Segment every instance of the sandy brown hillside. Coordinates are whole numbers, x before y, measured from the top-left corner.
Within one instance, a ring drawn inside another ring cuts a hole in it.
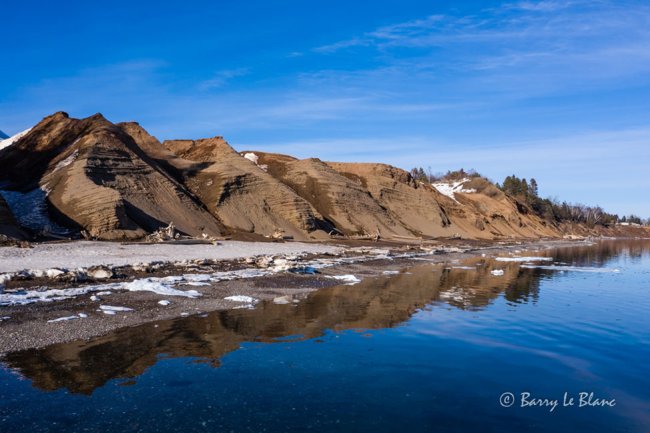
[[[263,167],[272,175],[286,184],[311,203],[344,234],[374,234],[378,228],[383,237],[391,238],[460,236],[470,238],[531,238],[560,235],[557,229],[547,225],[524,207],[518,207],[515,202],[486,180],[481,178],[469,179],[465,191],[473,190],[473,193],[459,193],[453,198],[443,195],[431,185],[415,181],[407,171],[384,164],[325,162],[315,159],[298,160],[289,156],[259,152],[242,152]]]
[[[84,119],[74,119],[61,112],[47,117],[0,151],[0,233],[20,238],[22,228],[32,235],[51,234],[73,237],[83,235],[108,240],[141,238],[173,221],[180,232],[193,236],[235,235],[241,238],[290,236],[298,240],[321,240],[336,236],[360,237],[380,234],[382,238],[399,240],[457,236],[476,239],[493,239],[559,237],[568,234],[590,235],[598,233],[584,227],[553,224],[540,218],[526,205],[514,199],[482,177],[449,179],[433,184],[417,181],[406,171],[386,164],[326,162],[313,158],[300,160],[290,156],[259,152],[237,152],[221,137],[196,140],[169,140],[162,143],[135,122],[113,124],[98,114]]]
[[[102,239],[119,239],[138,238],[173,221],[182,232],[198,236],[203,232],[214,235],[221,233],[222,228],[217,221],[186,193],[185,188],[145,155],[130,136],[98,114],[82,120],[69,118],[65,113],[57,113],[46,118],[15,144],[0,153],[0,166],[9,168],[0,175],[7,188],[25,194],[21,201],[34,200],[34,206],[44,206],[48,217],[52,217],[53,223],[43,221],[42,225],[60,225],[88,232],[90,236]],[[40,227],[29,227],[37,231]]]
[[[378,229],[384,236],[412,236],[411,232],[397,220],[370,195],[365,187],[359,182],[349,178],[336,171],[324,162],[314,158],[301,160],[289,159],[267,154],[259,156],[258,163],[262,165],[267,165],[267,170],[277,179],[291,188],[298,194],[313,205],[324,217],[334,225],[339,233],[347,235],[361,235],[365,233],[375,233]]]
[[[478,238],[505,238],[510,237],[521,238],[554,237],[561,235],[559,229],[546,222],[536,215],[528,208],[518,203],[504,193],[493,184],[480,176],[468,179],[461,185],[464,191],[474,191],[470,193],[458,192],[454,194],[456,203],[449,203],[447,207],[451,220],[470,236]]]
[[[290,187],[313,205],[323,215],[334,224],[339,232],[346,235],[359,235],[380,233],[382,237],[412,238],[423,234],[429,236],[454,234],[452,229],[447,227],[448,221],[435,199],[435,193],[420,191],[413,182],[409,183],[410,176],[401,170],[378,164],[362,164],[336,165],[315,159],[298,160],[287,156],[258,152],[252,152],[247,155],[253,159],[257,157],[259,165],[265,167],[269,173]],[[407,200],[409,204],[408,216],[403,206]],[[394,211],[402,205],[401,212]],[[423,198],[424,203],[419,202]]]
[[[184,183],[205,205],[210,212],[232,230],[269,236],[280,232],[298,239],[324,239],[333,228],[314,207],[289,187],[274,178],[252,162],[242,157],[220,137],[195,141],[189,140],[164,141],[163,146],[183,160],[171,160],[171,164],[182,173]],[[188,160],[192,162],[191,169],[186,169]]]
[[[199,140],[169,140],[161,144],[157,139],[149,134],[138,123],[130,122],[117,125],[131,136],[145,153],[179,181],[199,200],[212,215],[228,227],[229,232],[235,234],[252,234],[266,236],[281,234],[299,239],[324,239],[333,228],[314,208],[291,189],[276,180],[255,164],[239,155],[222,137]]]
[[[443,236],[450,236],[458,233],[458,228],[454,226],[447,216],[444,208],[445,198],[428,185],[415,183],[407,172],[401,169],[384,164],[364,163],[349,163],[327,162],[328,166],[361,185],[367,190],[369,195],[383,207],[413,235],[434,237]]]

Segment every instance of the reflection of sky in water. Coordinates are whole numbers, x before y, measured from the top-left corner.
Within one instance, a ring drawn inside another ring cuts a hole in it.
[[[56,345],[44,350],[11,355],[6,362],[17,373],[0,372],[0,421],[4,431],[205,431],[365,431],[640,431],[649,424],[650,381],[645,360],[650,359],[648,274],[650,269],[650,242],[604,243],[597,247],[568,249],[554,253],[555,260],[570,266],[617,268],[621,273],[559,272],[547,269],[521,269],[521,263],[474,259],[461,264],[476,270],[424,264],[405,273],[366,280],[355,286],[341,286],[319,291],[298,306],[263,303],[255,310],[222,312],[128,329],[88,342]],[[541,408],[501,408],[498,403],[499,394],[508,391],[515,393],[527,391],[541,397],[560,398],[564,392],[592,391],[604,398],[617,398],[616,408],[559,408],[552,414]],[[492,276],[492,269],[504,269],[504,276]]]

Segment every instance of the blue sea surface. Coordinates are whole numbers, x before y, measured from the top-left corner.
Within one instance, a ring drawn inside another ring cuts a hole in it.
[[[422,264],[395,275],[366,279],[361,284],[319,290],[298,305],[261,304],[254,310],[227,311],[124,329],[96,339],[9,354],[0,369],[0,432],[554,432],[650,432],[650,240],[603,241],[593,245],[545,251],[554,261],[503,262],[482,258],[440,265]],[[492,270],[504,270],[504,275],[492,275]]]

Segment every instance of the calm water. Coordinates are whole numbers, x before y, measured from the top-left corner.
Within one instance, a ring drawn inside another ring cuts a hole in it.
[[[46,349],[9,355],[0,371],[0,432],[158,432],[307,432],[650,432],[650,241],[621,241],[549,252],[560,266],[570,265],[581,269],[565,272],[481,259],[461,264],[475,269],[456,269],[459,264],[433,265],[425,263],[394,276],[365,280],[361,284],[321,290],[297,306],[264,304],[255,309],[223,312],[127,329],[90,342],[56,345]],[[579,407],[579,392],[594,392],[594,399],[614,400],[615,406]],[[521,394],[527,391],[532,398],[559,400],[558,408],[522,406]],[[574,406],[563,406],[563,393],[574,398]],[[504,269],[503,276],[492,276],[493,269]]]

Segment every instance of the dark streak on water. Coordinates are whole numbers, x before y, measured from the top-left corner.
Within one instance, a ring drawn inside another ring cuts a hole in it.
[[[439,265],[421,265],[395,276],[365,280],[362,284],[319,290],[298,306],[264,303],[254,310],[236,310],[125,329],[101,338],[10,354],[0,372],[0,432],[100,432],[211,431],[257,432],[354,431],[393,432],[650,432],[650,241],[611,241],[588,247],[551,251],[554,261],[571,265],[621,269],[619,273],[562,272],[521,268],[519,264],[476,259],[463,263],[477,270],[456,269]],[[519,408],[519,394],[526,391],[539,398],[562,399],[563,393],[594,392],[598,398],[616,399],[616,407],[559,407],[549,414],[549,407]],[[514,407],[500,407],[499,396],[506,391],[516,394]],[[491,276],[490,269],[504,269],[504,276]]]

